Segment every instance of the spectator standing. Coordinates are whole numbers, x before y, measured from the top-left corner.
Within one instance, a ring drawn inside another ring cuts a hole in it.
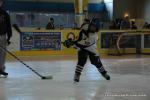
[[[129,16],[127,16],[127,18],[126,16],[124,20],[122,20],[121,25],[121,29],[130,29],[131,28]]]
[[[9,44],[10,44],[10,39],[12,36],[12,31],[11,27],[10,18],[9,14],[4,10],[3,11],[2,5],[4,1],[2,0],[0,2],[0,75],[2,75],[7,76],[8,74],[9,73],[5,72],[5,61],[6,53],[2,48],[6,49],[6,45]]]
[[[47,25],[46,24],[46,29],[55,29],[54,24],[54,20],[55,19],[51,18],[50,19]]]

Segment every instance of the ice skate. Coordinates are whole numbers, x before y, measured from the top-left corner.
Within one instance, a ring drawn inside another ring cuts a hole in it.
[[[9,74],[3,71],[0,71],[0,77],[5,78],[7,78],[8,75]]]
[[[106,73],[101,75],[107,80],[110,80],[110,76]]]
[[[3,71],[2,72],[1,70],[0,75],[7,76],[8,76],[8,73]]]
[[[80,75],[79,74],[75,74],[74,77],[74,83],[76,83],[80,81]]]

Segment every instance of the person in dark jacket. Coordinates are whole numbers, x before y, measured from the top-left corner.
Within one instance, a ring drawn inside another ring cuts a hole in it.
[[[55,29],[54,24],[54,19],[52,18],[50,18],[49,22],[46,26],[46,29]]]
[[[127,16],[127,18],[126,16],[124,20],[122,20],[121,25],[121,29],[125,30],[130,29],[131,29],[131,25],[129,16]]]
[[[2,5],[4,1],[1,0],[0,3],[0,76],[3,75],[3,76],[7,76],[8,74],[9,73],[5,72],[5,58],[6,54],[4,50],[1,48],[6,48],[6,45],[10,43],[10,39],[12,36],[12,31],[11,27],[10,18],[9,14],[4,10],[3,11]]]
[[[131,29],[132,29],[136,30],[137,28],[137,27],[134,21],[131,21]]]

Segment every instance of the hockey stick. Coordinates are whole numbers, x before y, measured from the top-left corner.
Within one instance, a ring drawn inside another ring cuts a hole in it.
[[[87,50],[84,48],[78,46],[76,46],[82,50],[87,52],[93,55],[97,55],[96,54],[88,50]],[[64,45],[66,43],[64,42],[60,42]],[[93,44],[92,43],[92,45],[93,45]]]
[[[21,34],[22,33],[17,24],[13,24],[13,28],[19,33]]]
[[[50,75],[51,76],[44,76],[40,74],[35,70],[31,67],[25,63],[12,53],[6,49],[1,46],[0,47],[1,48],[8,53],[17,60],[21,63],[26,67],[36,74],[38,76],[42,78],[40,79],[51,79],[54,78]],[[13,26],[16,30],[18,33],[22,33],[18,26],[15,24]]]

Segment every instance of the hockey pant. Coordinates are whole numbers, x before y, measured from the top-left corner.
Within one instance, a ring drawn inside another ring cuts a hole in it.
[[[77,74],[81,75],[81,73],[83,69],[85,64],[86,64],[88,57],[89,56],[91,63],[91,64],[95,66],[102,75],[106,74],[107,72],[104,68],[100,59],[99,56],[96,56],[94,55],[90,52],[83,50],[79,50],[78,53],[78,62],[75,70],[75,74]]]

